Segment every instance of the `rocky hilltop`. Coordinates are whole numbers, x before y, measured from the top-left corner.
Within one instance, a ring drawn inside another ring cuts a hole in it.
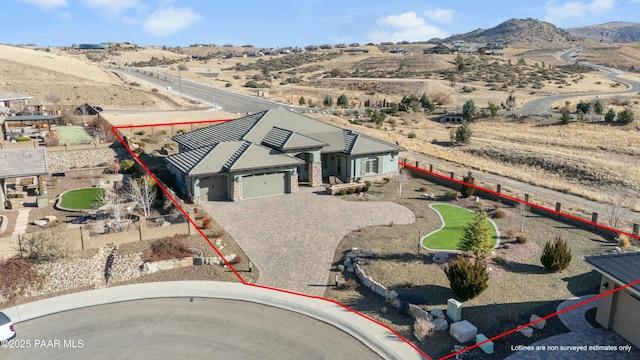
[[[550,23],[531,18],[523,19],[517,19],[513,18],[491,29],[479,29],[463,34],[455,34],[443,40],[438,38],[436,42],[449,42],[460,41],[482,43],[497,41],[510,42],[536,42],[540,41],[555,42],[565,42],[574,40],[575,36],[568,32]]]
[[[605,24],[578,27],[567,29],[572,35],[585,41],[600,42],[636,42],[640,41],[640,23],[622,22],[610,22]]]

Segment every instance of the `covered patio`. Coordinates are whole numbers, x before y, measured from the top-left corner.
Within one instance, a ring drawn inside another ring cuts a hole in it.
[[[44,194],[46,191],[41,177],[48,174],[48,167],[45,148],[24,148],[22,149],[10,149],[0,150],[0,210],[5,210],[9,199],[16,199],[25,198],[30,195]]]

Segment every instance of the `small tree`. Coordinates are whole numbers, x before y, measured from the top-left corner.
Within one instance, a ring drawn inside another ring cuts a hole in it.
[[[304,96],[302,96],[298,99],[300,100],[298,101],[300,106],[304,106],[306,104],[306,100],[305,100]]]
[[[463,301],[474,298],[483,292],[488,286],[488,275],[485,262],[478,259],[472,264],[468,259],[460,255],[445,268],[445,273],[450,282],[450,286],[455,295],[462,299]]]
[[[474,100],[468,100],[463,106],[463,115],[466,120],[468,120],[475,115],[476,109],[475,105],[473,101]]]
[[[63,239],[60,237],[58,232],[51,230],[48,231],[38,232],[25,236],[22,241],[22,245],[26,251],[28,259],[36,263],[40,263],[65,258],[68,253]]]
[[[626,125],[632,123],[634,120],[634,115],[633,111],[629,108],[625,108],[625,109],[619,112],[618,112],[616,120],[621,123]]]
[[[605,122],[610,123],[614,121],[616,114],[615,112],[611,107],[607,112],[604,117]]]
[[[572,259],[571,250],[566,243],[560,236],[557,236],[554,242],[548,241],[545,245],[541,258],[541,262],[548,272],[560,272],[568,267]]]
[[[603,106],[600,100],[599,99],[593,104],[594,112],[598,115],[602,115],[603,113]]]
[[[120,170],[122,173],[129,174],[133,173],[135,171],[134,164],[135,164],[134,160],[129,159],[125,159],[120,162]]]
[[[473,195],[475,190],[476,189],[472,186],[466,184],[475,184],[475,180],[472,175],[471,171],[469,170],[467,175],[463,177],[463,183],[461,189],[461,193],[462,197],[467,198]]]
[[[339,96],[337,100],[337,105],[340,106],[347,107],[348,105],[348,99],[346,95],[344,94],[343,94]]]
[[[464,121],[455,131],[451,130],[450,134],[450,138],[453,145],[462,144],[469,144],[472,134],[472,130],[471,130],[467,121]]]
[[[333,99],[330,95],[326,95],[323,102],[324,106],[329,107],[333,106]]]
[[[467,225],[463,230],[463,235],[458,246],[458,249],[464,251],[471,251],[478,257],[483,258],[491,254],[493,247],[491,239],[491,230],[488,223],[488,216],[484,207],[480,207],[477,212],[473,222]]]
[[[506,104],[506,105],[508,109],[510,112],[514,112],[515,110],[516,103],[516,99],[514,95],[512,94],[511,93],[507,99]]]
[[[562,111],[560,120],[562,124],[568,124],[571,120],[571,116],[569,110],[566,108],[565,107]]]
[[[578,113],[587,114],[591,111],[591,103],[587,102],[585,102],[581,100],[576,106],[576,108]]]
[[[126,190],[130,199],[143,211],[145,217],[149,217],[151,208],[155,201],[157,192],[156,187],[157,186],[153,178],[146,175],[136,179],[130,178],[126,186]]]

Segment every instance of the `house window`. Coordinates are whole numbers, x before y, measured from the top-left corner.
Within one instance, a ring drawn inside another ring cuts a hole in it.
[[[322,169],[328,169],[328,161],[329,159],[327,154],[322,154],[321,157]]]
[[[365,160],[364,165],[364,171],[366,175],[371,174],[377,174],[378,172],[378,158],[370,158]]]

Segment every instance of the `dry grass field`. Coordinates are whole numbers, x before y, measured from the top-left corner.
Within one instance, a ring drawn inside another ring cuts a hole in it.
[[[417,112],[400,112],[388,118],[380,128],[362,118],[364,102],[399,101],[405,96],[425,94],[439,105],[440,111],[459,112],[464,102],[472,99],[479,110],[491,103],[503,105],[510,94],[515,96],[517,108],[530,99],[555,93],[620,91],[626,87],[603,77],[601,73],[561,62],[558,55],[571,46],[555,43],[520,43],[502,50],[503,56],[461,55],[424,55],[421,51],[430,45],[406,45],[407,55],[384,52],[393,47],[363,46],[369,53],[345,53],[340,49],[272,56],[221,58],[227,52],[241,53],[258,50],[253,48],[211,47],[171,48],[135,47],[112,49],[106,52],[82,52],[66,49],[37,50],[3,46],[0,53],[1,89],[29,94],[44,104],[77,105],[86,101],[100,105],[109,110],[184,110],[194,106],[192,102],[161,90],[155,92],[149,87],[110,73],[105,65],[136,65],[247,94],[262,94],[269,99],[297,105],[302,96],[307,104],[320,106],[328,94],[335,100],[343,93],[348,97],[350,107],[360,111],[357,115],[348,109],[338,112],[338,116],[310,114],[315,117],[398,143],[410,150],[457,163],[473,169],[479,169],[602,201],[611,193],[623,191],[634,209],[640,210],[640,166],[637,160],[640,133],[633,126],[610,126],[597,121],[578,122],[563,126],[548,117],[510,118],[478,118],[471,126],[474,133],[470,146],[448,146],[452,125],[437,123],[438,116]],[[579,54],[580,59],[628,68],[640,66],[640,46],[632,44],[580,44],[584,48]],[[229,118],[231,114],[168,112],[160,116],[156,113],[130,115],[120,112],[109,117],[114,123],[124,125],[140,122],[164,122],[211,118]],[[601,97],[604,107],[619,110],[628,107],[640,114],[640,95],[630,94]],[[191,55],[210,55],[216,56],[208,60],[194,60]],[[249,88],[244,85],[251,80],[265,88]],[[640,75],[627,71],[624,76],[639,80]],[[572,99],[569,106],[574,108],[580,99]],[[567,105],[563,102],[552,105],[558,108]],[[592,101],[594,97],[586,97],[581,100]]]

